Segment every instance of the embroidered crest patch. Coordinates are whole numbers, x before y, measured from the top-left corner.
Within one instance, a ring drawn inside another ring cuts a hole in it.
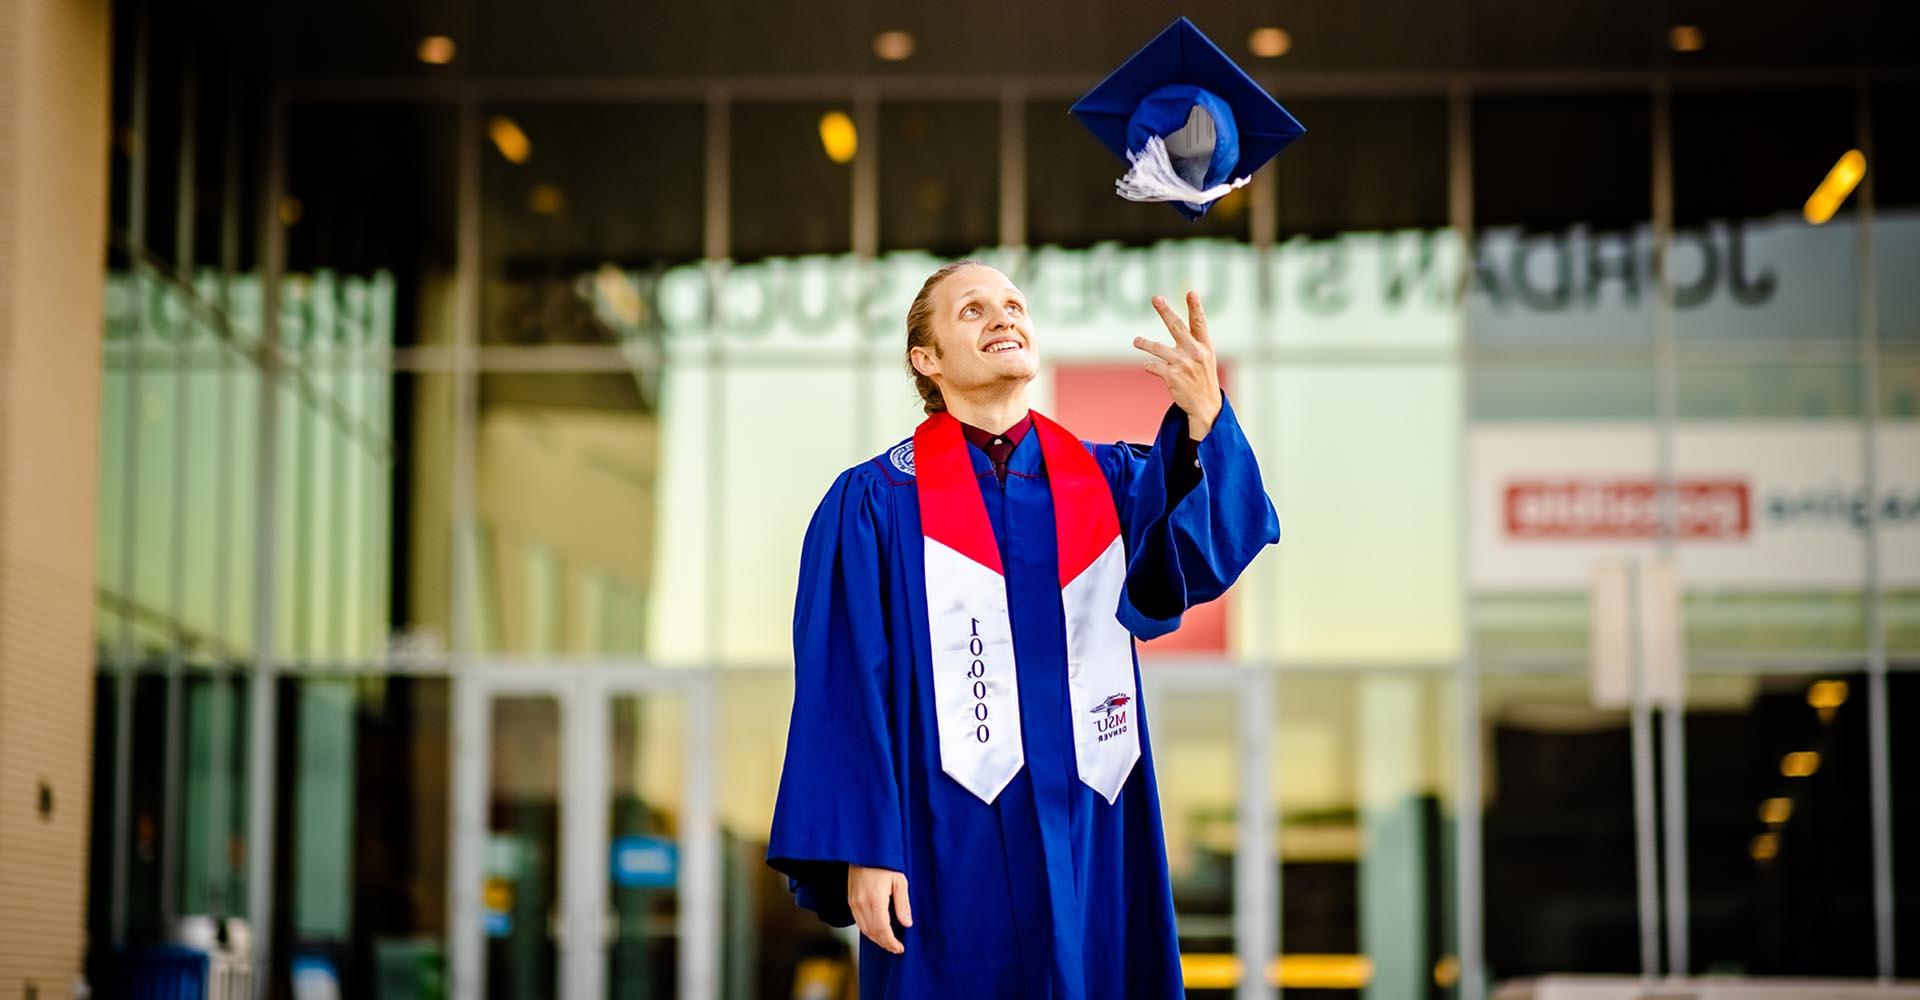
[[[910,476],[915,474],[915,460],[914,441],[908,440],[897,446],[889,452],[888,457],[892,465],[900,471]]]

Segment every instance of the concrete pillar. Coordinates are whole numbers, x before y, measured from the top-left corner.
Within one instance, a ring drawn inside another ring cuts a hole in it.
[[[0,902],[0,997],[67,997],[83,965],[92,730],[95,513],[102,353],[102,309],[108,178],[110,43],[108,0],[0,0]]]

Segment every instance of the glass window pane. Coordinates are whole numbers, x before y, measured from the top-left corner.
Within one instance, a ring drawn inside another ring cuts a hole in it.
[[[278,655],[295,662],[362,666],[382,660],[389,652],[433,660],[446,651],[451,529],[451,375],[394,373],[376,353],[365,361],[338,340],[317,341],[299,348],[300,369],[279,388],[276,580]],[[333,295],[317,282],[312,295]],[[253,566],[241,568],[251,588]]]
[[[482,927],[485,944],[485,995],[508,1000],[531,1000],[552,996],[556,983],[558,952],[549,922],[559,907],[561,748],[561,706],[555,698],[544,696],[515,696],[494,698],[491,707],[491,771],[488,785]]]
[[[882,104],[879,148],[880,250],[927,250],[944,257],[957,257],[998,242],[1001,119],[997,105],[949,103]]]
[[[1920,340],[1920,284],[1911,280],[1911,275],[1920,274],[1920,86],[1877,86],[1872,93],[1872,161],[1868,165],[1875,202],[1874,239],[1874,284],[1878,305],[1876,319],[1882,341],[1910,345]]]
[[[1875,974],[1871,836],[1865,677],[1851,664],[1804,676],[1694,671],[1689,678],[1686,723],[1687,784],[1686,795],[1692,965],[1704,974],[1864,977]]]
[[[1234,951],[1235,899],[1234,860],[1236,856],[1239,791],[1239,741],[1233,692],[1197,690],[1180,686],[1177,667],[1150,671],[1142,680],[1153,752],[1181,952],[1190,964],[1189,973],[1208,962],[1199,956],[1230,954]],[[1203,996],[1204,981],[1189,979],[1195,996]]]
[[[1444,996],[1458,968],[1452,961],[1451,819],[1455,737],[1451,677],[1445,673],[1290,671],[1276,676],[1271,774],[1281,809],[1282,980],[1288,988],[1358,989],[1384,996]],[[1327,956],[1321,969],[1292,957]]]
[[[1279,239],[1300,234],[1324,237],[1350,232],[1445,228],[1447,224],[1447,108],[1444,101],[1427,99],[1363,100],[1281,100],[1308,130],[1265,168],[1275,171]]]
[[[678,916],[682,908],[677,881],[684,753],[683,707],[675,697],[617,695],[604,706],[612,714],[608,747],[611,864],[608,901],[612,916],[608,946],[607,996],[613,1000],[639,1000],[676,995]]]
[[[279,685],[278,758],[282,763],[277,857],[284,873],[276,888],[276,908],[290,924],[289,946],[278,950],[275,963],[284,971],[292,958],[324,960],[337,974],[342,996],[430,991],[443,977],[446,932],[447,856],[450,783],[449,684],[445,679],[381,676],[331,679],[282,677]],[[537,766],[535,734],[515,730],[524,741],[507,743],[510,762],[495,761],[495,795],[501,795],[501,769]],[[496,722],[511,711],[496,703]]]
[[[1889,771],[1891,787],[1891,831],[1895,916],[1895,975],[1911,978],[1920,967],[1920,917],[1915,914],[1920,904],[1920,794],[1913,793],[1920,778],[1920,732],[1912,725],[1901,725],[1899,720],[1912,719],[1920,709],[1920,659],[1909,654],[1894,660],[1888,679],[1888,718],[1894,722],[1889,728]]]
[[[1649,98],[1638,95],[1483,96],[1472,101],[1474,217],[1477,227],[1521,227],[1538,231],[1555,231],[1581,225],[1602,231],[1628,230],[1650,219],[1652,200],[1652,110]]]
[[[850,104],[739,104],[731,106],[730,180],[731,258],[744,262],[770,256],[847,253],[851,251],[852,161],[861,142]]]
[[[706,174],[705,109],[696,105],[588,107],[501,104],[487,109],[482,164],[482,342],[503,344],[624,343],[634,336],[658,334],[657,316],[647,305],[663,269],[701,257]]]
[[[487,652],[588,654],[639,651],[644,649],[656,534],[655,488],[659,450],[654,403],[643,395],[633,375],[622,371],[538,373],[495,372],[480,376],[475,434],[475,523],[469,538],[468,618],[473,648]]]
[[[339,281],[359,280],[391,283],[392,344],[404,347],[450,344],[455,311],[454,276],[456,194],[456,113],[450,106],[380,104],[337,106],[296,105],[287,122],[287,191],[278,212],[287,233],[287,275],[319,280],[329,272]],[[298,343],[300,330],[282,329],[283,342]]]
[[[1805,215],[1814,192],[1846,153],[1857,145],[1855,100],[1851,92],[1679,93],[1672,100],[1673,142],[1675,333],[1680,340],[1731,338],[1778,341],[1849,340],[1857,336],[1858,303],[1856,197],[1850,197],[1816,222]],[[1781,142],[1780,122],[1795,122],[1793,142]]]
[[[1475,343],[1530,347],[1576,345],[1649,351],[1653,331],[1651,201],[1652,141],[1650,100],[1641,96],[1559,95],[1551,97],[1487,97],[1472,103],[1474,254],[1467,287],[1469,328]]]
[[[1490,982],[1549,973],[1636,973],[1640,970],[1630,738],[1626,711],[1593,707],[1585,674],[1489,673],[1481,678],[1479,733],[1483,750],[1485,942]]]
[[[1920,364],[1883,364],[1880,369],[1882,394],[1881,419],[1877,427],[1878,527],[1879,571],[1883,589],[1882,627],[1887,648],[1905,656],[1920,650],[1920,483],[1914,482],[1915,470],[1920,470],[1920,382]]]

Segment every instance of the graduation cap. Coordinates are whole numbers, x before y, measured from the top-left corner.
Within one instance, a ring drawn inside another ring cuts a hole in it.
[[[1246,183],[1255,171],[1305,131],[1302,125],[1184,16],[1177,19],[1073,105],[1070,111],[1106,146],[1129,163],[1127,173],[1116,182],[1116,192],[1130,201],[1167,201],[1190,220],[1201,218],[1213,202]]]

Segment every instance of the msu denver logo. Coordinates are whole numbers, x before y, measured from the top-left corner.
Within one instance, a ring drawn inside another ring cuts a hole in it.
[[[1120,735],[1126,732],[1127,714],[1124,707],[1132,700],[1126,693],[1115,693],[1090,709],[1090,713],[1101,715],[1095,721],[1096,730],[1099,734],[1097,741],[1103,741]]]

